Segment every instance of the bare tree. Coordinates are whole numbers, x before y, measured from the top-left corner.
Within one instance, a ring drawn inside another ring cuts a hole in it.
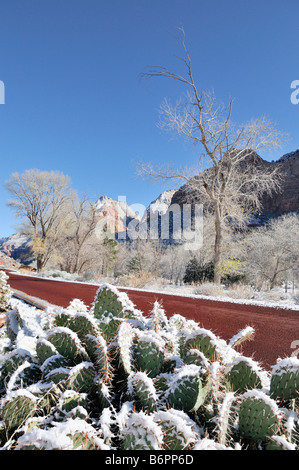
[[[245,261],[245,269],[247,276],[257,284],[265,280],[271,289],[276,285],[287,279],[288,273],[292,273],[299,268],[299,214],[288,214],[272,220],[267,225],[256,230],[246,236],[243,247],[243,257]]]
[[[183,29],[178,40],[185,55],[179,58],[183,63],[185,74],[179,74],[175,73],[162,66],[151,67],[147,72],[141,75],[146,78],[161,77],[177,81],[184,86],[186,93],[184,98],[179,100],[174,106],[165,99],[161,107],[161,116],[159,124],[162,129],[172,131],[184,137],[189,141],[199,146],[200,156],[198,163],[195,168],[186,166],[179,169],[168,167],[155,167],[150,163],[140,162],[137,167],[137,171],[140,176],[163,180],[178,180],[184,182],[191,192],[196,192],[199,196],[201,202],[207,205],[214,216],[215,229],[214,250],[214,261],[215,273],[214,282],[221,283],[221,265],[223,257],[223,236],[225,223],[229,220],[239,225],[243,222],[247,212],[260,209],[262,195],[278,189],[279,185],[279,166],[269,164],[265,168],[256,152],[275,148],[281,143],[283,135],[275,127],[272,123],[265,118],[254,119],[243,125],[236,125],[232,120],[232,112],[233,100],[230,100],[227,106],[217,104],[213,94],[201,92],[194,79],[191,64],[191,59],[185,41],[185,35]]]
[[[182,284],[187,264],[190,259],[190,252],[184,249],[184,245],[172,245],[167,247],[162,256],[160,262],[160,268],[161,276],[167,279],[172,283],[176,285]]]
[[[48,172],[35,169],[27,170],[22,174],[16,173],[12,175],[10,180],[5,183],[7,189],[12,196],[7,204],[15,210],[15,216],[20,217],[24,220],[23,227],[23,232],[31,237],[32,250],[36,257],[38,271],[44,268],[55,248],[61,232],[64,231],[67,224],[70,204],[74,196],[74,192],[71,188],[70,178],[62,173],[53,171]]]
[[[96,205],[87,199],[86,195],[82,199],[76,198],[72,201],[70,207],[69,220],[67,230],[63,233],[59,242],[58,250],[62,253],[61,266],[65,271],[72,273],[80,273],[94,265],[95,254],[99,243],[95,235],[95,230],[97,222],[96,211]]]

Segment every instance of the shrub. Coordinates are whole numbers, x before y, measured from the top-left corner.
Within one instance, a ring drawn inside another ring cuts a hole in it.
[[[7,311],[9,308],[12,292],[8,284],[7,283],[8,277],[4,271],[0,271],[0,311]]]
[[[212,262],[203,264],[195,257],[191,258],[186,267],[185,274],[183,279],[184,283],[191,284],[196,284],[201,283],[207,281],[212,281],[214,277],[214,266]]]

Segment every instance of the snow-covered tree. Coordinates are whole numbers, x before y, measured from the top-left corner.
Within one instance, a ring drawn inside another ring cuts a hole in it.
[[[288,214],[272,220],[265,226],[254,231],[245,238],[243,249],[243,254],[247,276],[257,283],[262,281],[266,281],[271,289],[276,285],[282,282],[286,279],[288,273],[298,270],[299,266],[299,215],[295,214]]]

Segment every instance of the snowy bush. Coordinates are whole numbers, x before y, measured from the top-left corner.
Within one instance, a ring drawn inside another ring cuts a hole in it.
[[[7,283],[8,277],[4,271],[0,271],[0,311],[4,311],[8,310],[10,303],[12,292],[8,284]]]
[[[194,294],[196,295],[200,295],[216,297],[225,297],[226,293],[222,285],[218,285],[211,282],[204,282],[196,287],[194,290]]]
[[[274,365],[271,371],[266,371],[255,361],[238,353],[235,347],[253,335],[251,326],[237,333],[227,342],[193,321],[188,321],[177,313],[169,318],[157,301],[148,317],[136,309],[126,294],[118,292],[116,288],[105,284],[98,289],[93,306],[89,309],[76,299],[67,309],[59,308],[46,318],[31,307],[14,308],[6,324],[7,337],[1,336],[0,415],[0,437],[2,449],[91,450],[239,450],[298,449],[298,435],[299,361],[288,357]]]

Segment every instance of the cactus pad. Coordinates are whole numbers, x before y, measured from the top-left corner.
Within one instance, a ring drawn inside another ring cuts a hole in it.
[[[186,412],[197,411],[200,406],[204,403],[207,393],[207,388],[203,386],[203,382],[201,378],[202,374],[202,369],[195,365],[187,365],[178,370],[178,371],[174,376],[169,384],[169,388],[165,394],[165,398],[169,406]]]
[[[163,434],[162,430],[158,424],[154,422],[153,417],[144,413],[142,410],[138,413],[133,413],[128,419],[125,427],[122,431],[122,449],[127,450],[157,450],[162,449],[163,439]]]
[[[49,331],[47,340],[52,343],[58,352],[60,354],[66,358],[73,363],[77,363],[88,359],[88,355],[82,346],[77,334],[70,329],[66,327],[56,327]]]
[[[257,441],[259,440],[264,441],[268,438],[276,434],[279,428],[279,415],[278,408],[274,400],[273,400],[260,391],[249,391],[241,396],[242,400],[239,412],[239,427],[241,435],[247,439]]]
[[[4,405],[2,409],[2,418],[6,428],[9,432],[15,430],[23,425],[27,419],[33,416],[37,410],[37,401],[35,396],[26,390],[21,389],[15,392],[12,392],[11,396],[6,400]]]
[[[146,373],[142,372],[137,372],[130,375],[128,379],[128,388],[131,395],[136,398],[137,404],[145,411],[149,413],[156,410],[158,398],[153,381]]]
[[[295,399],[299,397],[299,359],[292,357],[279,361],[272,369],[271,381],[270,386],[270,392],[272,397],[277,400],[288,400]]]
[[[246,358],[241,356],[236,359],[233,364],[229,369],[229,371],[227,375],[227,379],[231,386],[233,391],[241,394],[249,390],[256,388],[262,388],[262,383],[261,378],[259,374],[259,368],[258,364],[248,358]]]
[[[217,345],[217,339],[215,335],[211,331],[203,329],[204,328],[199,328],[187,336],[184,347],[185,351],[185,356],[189,349],[197,349],[203,353],[207,359],[212,361],[216,361],[218,356]]]
[[[136,370],[144,372],[147,372],[148,376],[152,378],[156,377],[162,369],[163,363],[163,355],[164,341],[154,332],[139,332],[139,334],[134,347],[134,358]]]

